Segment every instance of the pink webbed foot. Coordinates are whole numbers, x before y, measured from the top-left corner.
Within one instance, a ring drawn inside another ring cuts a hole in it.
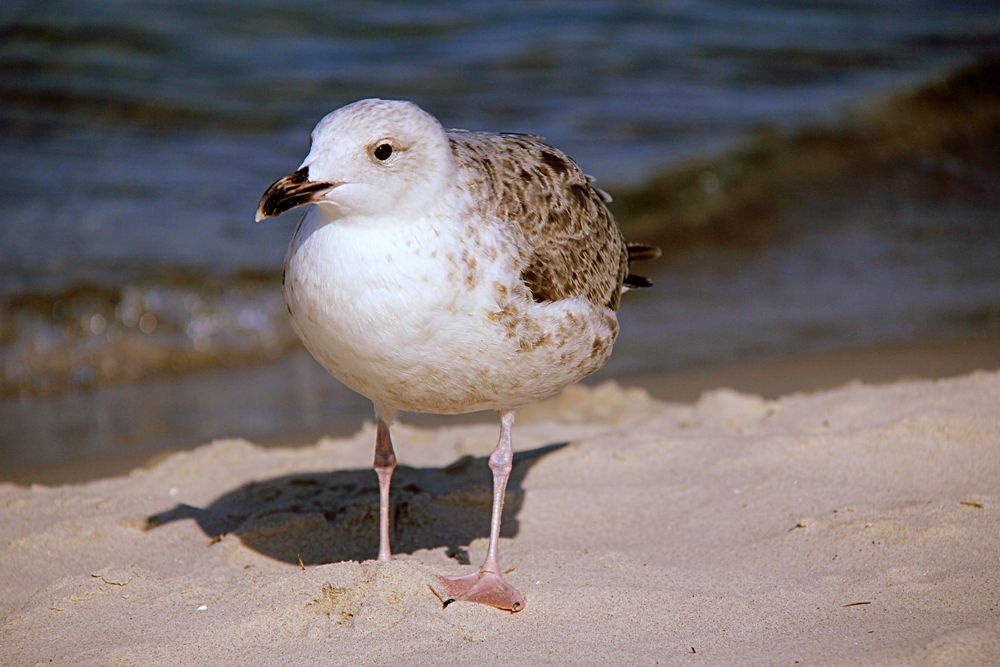
[[[431,590],[441,601],[444,606],[457,601],[464,601],[485,604],[514,614],[524,609],[526,602],[525,598],[498,573],[482,570],[471,574],[459,576],[437,576],[435,584],[431,586]]]

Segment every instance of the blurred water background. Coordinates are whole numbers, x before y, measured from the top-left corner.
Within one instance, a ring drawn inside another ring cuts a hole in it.
[[[361,97],[412,99],[453,127],[537,133],[567,151],[616,198],[614,210],[630,238],[662,244],[666,257],[650,271],[657,287],[625,299],[616,355],[600,377],[656,373],[863,344],[979,333],[1000,329],[1000,14],[994,1],[738,1],[345,3],[323,0],[5,1],[0,17],[0,468],[90,459],[196,444],[224,434],[267,439],[355,426],[369,409],[307,360],[287,322],[279,290],[281,264],[296,216],[253,225],[255,203],[270,182],[294,169],[306,153],[310,128],[325,112]]]

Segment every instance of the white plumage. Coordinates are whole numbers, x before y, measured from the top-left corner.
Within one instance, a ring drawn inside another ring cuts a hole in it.
[[[615,312],[579,296],[555,302],[536,303],[515,288],[521,277],[501,251],[492,259],[481,255],[471,270],[464,260],[476,240],[499,245],[503,242],[486,221],[428,216],[360,223],[328,218],[320,206],[309,212],[296,233],[286,262],[285,297],[297,332],[313,356],[345,385],[374,401],[384,416],[391,409],[448,414],[514,408],[553,394],[602,366],[612,347],[591,360],[594,339],[613,340],[616,332]],[[520,331],[513,336],[500,313],[510,301],[518,314]],[[560,337],[560,328],[573,334]]]

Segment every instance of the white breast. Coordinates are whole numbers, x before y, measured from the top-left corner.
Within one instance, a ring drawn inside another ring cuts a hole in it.
[[[436,413],[454,413],[514,407],[550,395],[602,366],[610,352],[618,327],[613,311],[576,298],[549,304],[535,304],[515,294],[520,282],[504,239],[486,226],[471,226],[430,218],[402,222],[394,220],[325,221],[317,208],[307,214],[293,238],[286,261],[284,292],[294,327],[313,356],[346,386],[387,408]]]

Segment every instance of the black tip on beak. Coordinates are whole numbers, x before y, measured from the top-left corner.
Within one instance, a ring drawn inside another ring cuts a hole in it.
[[[275,181],[265,192],[259,202],[255,218],[257,222],[280,214],[297,207],[317,201],[320,195],[337,185],[332,183],[320,182],[313,182],[308,179],[308,167],[303,167],[292,174]]]

